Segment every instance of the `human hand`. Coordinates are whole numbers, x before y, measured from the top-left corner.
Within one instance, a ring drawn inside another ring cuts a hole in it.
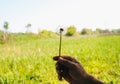
[[[88,74],[80,63],[75,59],[69,56],[56,56],[52,58],[56,61],[57,61],[56,66],[56,70],[58,75],[58,79],[61,80],[62,80],[62,77],[68,82],[71,84],[104,84],[102,82],[96,79],[92,76]]]

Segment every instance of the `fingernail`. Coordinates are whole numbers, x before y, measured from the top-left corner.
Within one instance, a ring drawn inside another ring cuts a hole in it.
[[[63,58],[61,57],[58,58],[61,60],[63,60]]]

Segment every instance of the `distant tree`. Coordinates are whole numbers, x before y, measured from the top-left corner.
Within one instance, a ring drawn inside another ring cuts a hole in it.
[[[120,34],[120,28],[118,29],[113,29],[111,32],[114,34]]]
[[[51,31],[47,30],[41,30],[38,34],[39,37],[42,38],[53,38],[57,36],[57,34]]]
[[[8,21],[4,22],[4,28],[6,32],[7,32],[7,31],[9,27],[9,23],[7,22]]]
[[[107,34],[112,33],[107,29],[103,29],[97,28],[96,31],[100,33],[98,34]]]
[[[103,29],[103,33],[109,34],[110,33],[109,29],[105,29],[104,31]]]
[[[120,34],[120,27],[118,30],[117,28],[117,33]]]
[[[28,34],[29,30],[29,27],[30,29],[32,25],[29,23],[25,26],[27,29],[26,33],[27,32]]]
[[[9,24],[6,20],[4,23],[4,27],[5,31],[4,32],[3,39],[6,40],[7,39],[7,35],[8,31],[7,31],[9,27]]]
[[[94,36],[95,34],[98,35],[100,33],[98,31],[94,30],[93,32]]]
[[[81,32],[82,35],[86,35],[85,34],[89,35],[93,33],[92,29],[84,28],[83,28]]]
[[[76,27],[74,26],[69,26],[67,29],[66,35],[69,36],[73,36],[76,32]]]
[[[103,30],[99,28],[96,28],[96,32],[101,33],[103,32]]]

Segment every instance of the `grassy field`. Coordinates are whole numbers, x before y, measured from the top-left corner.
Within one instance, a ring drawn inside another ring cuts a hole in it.
[[[29,37],[24,35],[19,35],[21,36],[17,36],[12,40],[8,41],[8,43],[2,44],[0,44],[0,84],[68,84],[64,80],[60,82],[59,80],[58,82],[57,75],[55,69],[55,63],[52,59],[52,57],[58,55],[58,53],[59,39],[38,39],[33,37]],[[78,37],[67,38],[63,38],[62,47],[62,54],[72,56],[79,60],[86,70],[89,73],[108,84],[120,84],[120,36],[103,36],[101,37],[82,37],[78,38]]]

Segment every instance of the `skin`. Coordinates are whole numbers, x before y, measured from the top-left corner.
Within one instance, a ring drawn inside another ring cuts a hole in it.
[[[95,78],[86,72],[82,65],[74,58],[73,58],[69,56],[56,56],[52,58],[54,59],[53,60],[57,61],[56,64],[56,70],[58,75],[58,79],[61,80],[62,80],[63,77],[69,84],[105,84],[103,82]]]

